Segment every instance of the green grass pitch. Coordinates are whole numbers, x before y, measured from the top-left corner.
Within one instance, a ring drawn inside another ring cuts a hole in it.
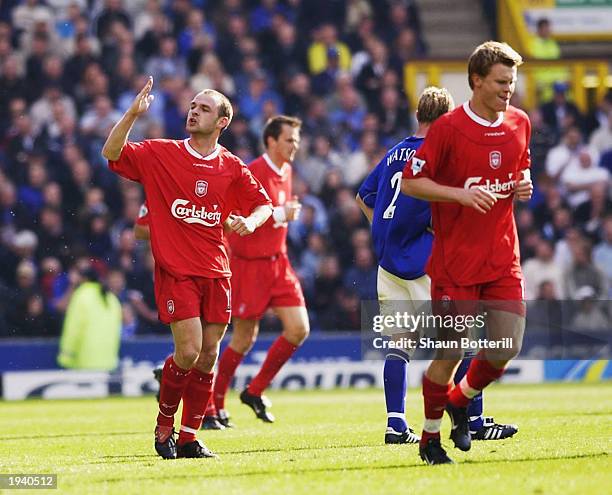
[[[201,433],[200,438],[221,457],[217,459],[163,461],[154,454],[152,434],[157,407],[152,397],[134,399],[118,398],[99,400],[2,402],[2,431],[0,435],[0,473],[58,473],[58,493],[93,494],[230,494],[234,493],[281,494],[428,494],[597,494],[608,493],[612,484],[612,467],[609,456],[612,443],[612,383],[595,384],[552,384],[532,386],[494,385],[486,392],[485,411],[502,421],[519,423],[520,431],[513,440],[474,443],[469,454],[451,448],[448,419],[443,424],[443,442],[458,465],[450,466],[426,466],[419,460],[416,445],[384,446],[385,417],[383,397],[381,390],[349,390],[269,393],[277,420],[274,425],[262,424],[232,393],[227,404],[237,427],[226,431]],[[422,405],[420,391],[411,388],[407,398],[408,420],[420,430]]]

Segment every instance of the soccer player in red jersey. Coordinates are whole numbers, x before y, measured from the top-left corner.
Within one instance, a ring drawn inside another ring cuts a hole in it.
[[[233,113],[231,104],[225,96],[214,90],[203,90],[192,99],[185,126],[190,138],[183,140],[154,139],[136,143],[127,141],[130,130],[136,119],[147,110],[153,99],[151,92],[153,81],[151,77],[146,84],[111,132],[101,152],[112,170],[124,177],[142,183],[147,198],[151,244],[155,262],[155,292],[160,321],[171,325],[175,348],[174,354],[167,359],[163,368],[155,441],[156,453],[165,458],[215,456],[195,437],[212,390],[213,370],[218,354],[219,344],[230,318],[231,300],[229,259],[223,243],[223,224],[232,210],[239,209],[249,215],[232,217],[231,228],[239,235],[251,234],[273,214],[267,194],[240,159],[218,144],[219,134],[230,124]],[[178,441],[174,440],[174,416],[182,399],[183,409]]]
[[[520,350],[525,323],[523,287],[517,232],[513,214],[513,199],[529,200],[533,190],[529,172],[530,163],[529,144],[531,129],[527,114],[509,104],[517,80],[517,68],[522,62],[521,56],[505,43],[489,41],[477,47],[468,61],[468,80],[473,93],[470,100],[434,122],[423,145],[405,166],[401,192],[431,202],[433,225],[436,234],[426,270],[432,280],[431,291],[434,308],[458,308],[466,301],[482,301],[485,306],[489,341],[502,342],[502,337],[510,337],[511,346],[498,349],[486,348],[472,361],[464,378],[452,389],[452,380],[462,354],[461,349],[439,351],[423,377],[425,422],[420,444],[420,457],[429,464],[453,463],[440,444],[440,426],[444,409],[452,419],[451,437],[456,447],[467,452],[471,442],[466,407],[469,401],[491,382],[501,377],[507,364]]]
[[[266,422],[273,422],[275,417],[268,411],[269,401],[262,394],[281,368],[307,337],[309,332],[309,320],[300,283],[289,262],[286,244],[288,222],[297,219],[302,205],[292,195],[292,162],[299,146],[301,121],[293,117],[279,115],[268,120],[263,131],[263,142],[267,152],[249,164],[249,170],[260,182],[271,198],[274,206],[273,216],[245,242],[244,238],[233,234],[228,237],[231,250],[233,331],[230,343],[220,357],[213,396],[220,423],[229,426],[229,416],[225,408],[225,395],[236,369],[257,338],[260,320],[267,308],[272,308],[282,322],[283,331],[270,348],[260,370],[240,396],[241,401],[252,409],[258,418]]]

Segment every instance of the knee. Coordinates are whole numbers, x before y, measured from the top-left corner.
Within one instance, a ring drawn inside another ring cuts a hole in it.
[[[254,331],[247,334],[240,334],[242,335],[235,334],[232,336],[231,343],[231,347],[236,351],[242,354],[245,354],[249,352],[255,343],[257,339],[257,333],[258,332]]]
[[[197,368],[205,372],[210,372],[214,367],[218,357],[218,348],[216,345],[215,347],[203,349],[201,351],[197,361]]]
[[[493,363],[498,363],[499,365],[495,367],[504,367],[510,361],[516,358],[520,353],[522,345],[520,342],[514,342],[506,348],[490,349],[486,349],[485,354],[486,359]],[[503,362],[503,366],[501,365]]]
[[[284,330],[283,333],[284,337],[293,345],[301,345],[305,340],[308,336],[310,331],[308,323],[301,322],[293,326]]]
[[[187,345],[183,345],[175,349],[175,355],[174,359],[178,366],[184,369],[191,369],[199,358],[200,351],[196,345],[188,344]]]

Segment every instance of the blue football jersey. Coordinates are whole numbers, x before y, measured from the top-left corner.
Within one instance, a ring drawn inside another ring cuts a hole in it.
[[[433,236],[429,228],[431,224],[431,210],[428,202],[401,194],[402,172],[407,161],[412,158],[423,141],[423,138],[409,137],[394,146],[369,175],[359,189],[359,195],[367,206],[373,208],[372,237],[379,264],[385,270],[402,279],[415,279],[425,275],[425,266],[431,251]]]

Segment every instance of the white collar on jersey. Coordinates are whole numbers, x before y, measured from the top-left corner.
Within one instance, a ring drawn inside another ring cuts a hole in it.
[[[286,167],[284,163],[282,168],[278,168],[274,162],[272,160],[267,153],[264,153],[263,156],[264,159],[270,168],[278,175],[282,177],[283,176],[286,169]]]
[[[220,147],[218,144],[212,152],[206,156],[204,156],[194,149],[189,143],[189,138],[185,138],[183,142],[187,151],[193,156],[199,159],[206,160],[210,160],[215,159],[218,155],[220,151]]]
[[[501,125],[504,119],[504,112],[500,112],[497,121],[491,122],[479,116],[470,109],[469,101],[465,101],[463,105],[463,109],[470,118],[477,123],[486,127],[497,127]]]

